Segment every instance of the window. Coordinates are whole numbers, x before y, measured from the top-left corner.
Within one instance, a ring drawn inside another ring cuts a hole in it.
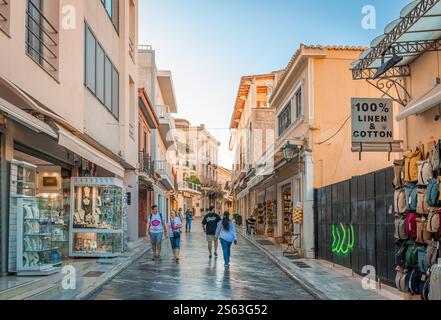
[[[119,0],[101,0],[102,3],[114,26],[117,31],[119,30]]]
[[[102,47],[98,42],[88,25],[86,23],[85,28],[85,85],[99,100],[116,118],[119,118],[119,76],[118,72]]]
[[[97,43],[96,56],[96,94],[99,100],[103,103],[104,103],[104,74],[105,56],[103,48],[98,44]]]
[[[303,110],[302,91],[302,87],[296,92],[295,96],[296,110],[296,117],[297,119],[303,116]]]
[[[291,102],[289,102],[284,108],[283,110],[278,117],[278,126],[279,136],[280,136],[288,129],[291,124]]]

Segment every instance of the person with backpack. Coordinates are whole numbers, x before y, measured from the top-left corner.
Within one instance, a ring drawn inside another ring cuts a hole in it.
[[[188,208],[185,214],[186,224],[186,231],[187,233],[191,233],[191,226],[193,218],[193,214]]]
[[[170,220],[168,224],[169,236],[173,253],[173,256],[176,262],[180,261],[179,260],[180,248],[180,243],[182,231],[182,221],[181,217],[177,214],[175,210],[174,209],[171,213]]]
[[[215,237],[220,240],[223,252],[224,259],[226,268],[230,267],[231,247],[233,243],[237,246],[237,234],[235,230],[234,224],[230,218],[230,213],[227,211],[225,211],[222,220],[218,224]]]
[[[167,237],[167,228],[163,218],[162,214],[158,212],[158,205],[154,205],[152,208],[152,212],[148,218],[147,227],[147,232],[150,238],[151,244],[152,246],[153,256],[152,260],[160,259],[161,249],[161,244],[164,237]]]
[[[211,259],[212,257],[213,241],[214,243],[214,255],[217,259],[218,255],[217,252],[218,246],[218,242],[215,237],[216,231],[218,224],[221,219],[219,215],[214,212],[214,206],[212,206],[208,209],[208,213],[205,216],[202,222],[203,228],[206,234],[206,239],[208,243],[209,258]]]

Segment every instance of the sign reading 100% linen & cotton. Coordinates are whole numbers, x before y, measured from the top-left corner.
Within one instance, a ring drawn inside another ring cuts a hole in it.
[[[354,98],[351,100],[352,108],[352,143],[389,143],[393,142],[393,119],[392,100],[388,99],[366,99]]]

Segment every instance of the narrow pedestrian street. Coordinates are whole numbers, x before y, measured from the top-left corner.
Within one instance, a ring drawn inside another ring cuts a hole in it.
[[[222,250],[219,245],[219,258],[210,260],[208,256],[207,245],[200,221],[195,219],[192,234],[184,234],[182,240],[181,260],[178,264],[172,260],[171,248],[168,241],[163,241],[162,261],[151,261],[151,252],[149,252],[105,286],[94,298],[98,300],[126,299],[139,300],[257,300],[265,299],[276,300],[311,300],[312,296],[299,287],[293,280],[275,265],[260,251],[243,238],[239,237],[238,246],[232,248],[232,263],[229,270],[225,270],[222,254]]]

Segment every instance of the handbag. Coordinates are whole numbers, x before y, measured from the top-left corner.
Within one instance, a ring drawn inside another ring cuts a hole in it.
[[[171,224],[173,232],[173,236],[176,240],[177,239],[181,237],[181,233],[178,231],[174,231],[173,225],[174,227],[174,222],[172,219]]]

